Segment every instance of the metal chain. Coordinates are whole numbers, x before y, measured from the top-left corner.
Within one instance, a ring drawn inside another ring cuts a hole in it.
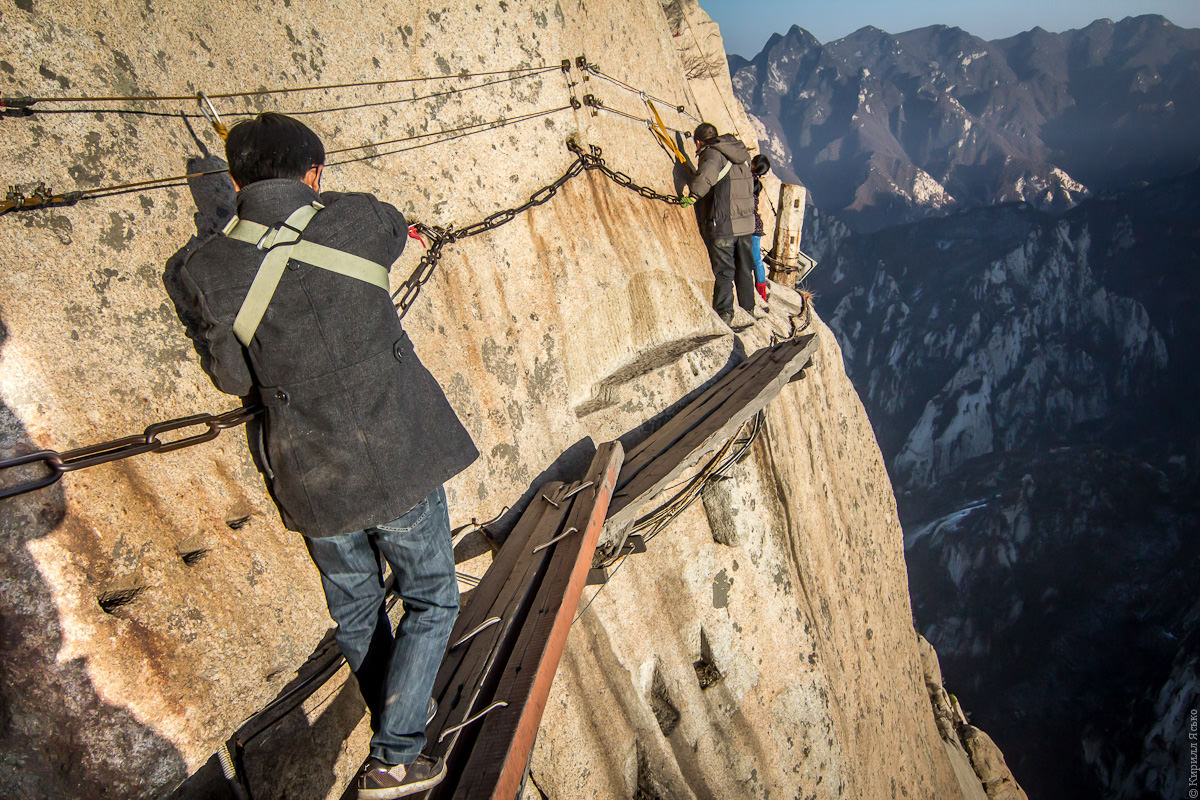
[[[63,473],[149,452],[166,452],[212,440],[222,430],[243,424],[263,410],[260,405],[241,407],[219,415],[198,414],[153,424],[142,433],[61,453],[50,450],[42,450],[0,461],[0,473],[23,466],[41,464],[47,468],[48,474],[19,482],[11,486],[0,486],[0,499],[46,487],[58,481]],[[608,167],[598,146],[591,145],[588,152],[572,139],[566,145],[577,158],[558,179],[534,192],[525,203],[517,207],[498,211],[477,222],[463,228],[417,225],[419,231],[430,238],[431,243],[413,273],[393,295],[400,318],[404,317],[424,286],[433,276],[445,247],[459,240],[493,230],[511,221],[521,214],[552,199],[566,183],[586,171],[597,170],[618,184],[638,193],[642,197],[674,205],[683,205],[683,198],[665,194],[637,184],[627,175]],[[158,435],[200,425],[207,426],[207,430],[178,440],[163,442]]]
[[[417,224],[418,231],[430,239],[431,243],[414,271],[392,296],[400,318],[404,317],[424,286],[432,277],[443,253],[443,248],[459,240],[493,230],[511,221],[521,214],[552,199],[565,184],[585,171],[597,170],[622,186],[636,192],[642,197],[675,205],[683,205],[683,199],[677,196],[664,194],[637,184],[626,174],[614,170],[607,166],[602,156],[601,147],[590,145],[590,152],[586,151],[572,139],[567,142],[568,148],[577,158],[558,179],[534,192],[523,205],[495,212],[484,219],[458,230],[452,224],[446,227]]]
[[[52,450],[42,450],[0,461],[0,472],[31,464],[42,464],[50,471],[45,475],[25,480],[14,485],[0,487],[0,499],[46,487],[58,481],[63,473],[122,459],[148,452],[168,452],[211,440],[217,437],[222,430],[239,426],[262,412],[262,407],[256,404],[242,407],[217,415],[197,414],[148,425],[142,434],[129,436],[60,453]],[[208,427],[205,431],[171,441],[161,441],[159,435],[201,425]]]

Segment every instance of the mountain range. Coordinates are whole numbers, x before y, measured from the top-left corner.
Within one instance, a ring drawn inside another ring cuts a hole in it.
[[[1200,552],[1200,416],[1196,409],[1196,304],[1200,290],[1200,31],[1178,28],[1160,16],[1142,16],[1053,35],[1040,29],[990,42],[941,25],[894,35],[870,27],[824,46],[798,27],[773,37],[754,59],[729,58],[734,85],[780,175],[807,185],[816,204],[805,223],[804,249],[821,262],[809,283],[841,346],[847,369],[868,411],[890,472],[901,516],[916,624],[941,654],[947,685],[994,735],[1030,797],[1137,799],[1182,797],[1187,787],[1187,710],[1200,707],[1200,615],[1189,580]]]
[[[934,26],[894,35],[869,27],[824,46],[799,26],[772,38],[753,60],[729,57],[735,92],[756,119],[764,152],[809,188],[817,205],[862,230],[975,207],[1020,200],[1045,209],[1064,209],[1092,194],[1116,191],[1171,177],[1200,166],[1195,142],[1200,123],[1200,100],[1193,89],[1200,80],[1200,30],[1179,28],[1160,16],[1145,15],[1115,23],[1101,19],[1082,29],[1054,35],[1039,28],[1003,40],[987,41],[954,27]]]

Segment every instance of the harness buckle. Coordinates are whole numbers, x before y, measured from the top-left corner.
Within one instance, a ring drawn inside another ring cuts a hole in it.
[[[283,221],[267,231],[255,246],[259,249],[268,252],[276,247],[292,245],[300,241],[303,231]],[[280,239],[280,235],[286,230],[291,234],[291,238]]]

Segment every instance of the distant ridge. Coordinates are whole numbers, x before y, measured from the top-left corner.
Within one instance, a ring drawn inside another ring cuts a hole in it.
[[[1143,15],[1116,22],[1102,18],[1084,28],[1053,34],[1038,28],[1007,38],[988,42],[956,27],[932,26],[894,35],[870,26],[826,45],[798,26],[772,38],[754,59],[729,58],[735,91],[756,120],[762,148],[788,175],[806,183],[820,208],[838,214],[855,230],[870,230],[959,209],[1019,200],[1047,210],[1066,210],[1090,194],[1127,189],[1181,174],[1198,166],[1195,130],[1200,129],[1200,30],[1180,28],[1160,15]]]

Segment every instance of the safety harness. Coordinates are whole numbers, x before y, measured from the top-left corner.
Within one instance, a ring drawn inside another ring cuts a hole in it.
[[[223,230],[224,236],[251,244],[266,252],[233,324],[234,335],[245,346],[249,345],[275,292],[289,260],[294,260],[362,281],[389,291],[388,270],[383,265],[350,253],[301,239],[303,231],[312,219],[325,206],[315,201],[296,210],[284,221],[273,228],[234,216]]]

